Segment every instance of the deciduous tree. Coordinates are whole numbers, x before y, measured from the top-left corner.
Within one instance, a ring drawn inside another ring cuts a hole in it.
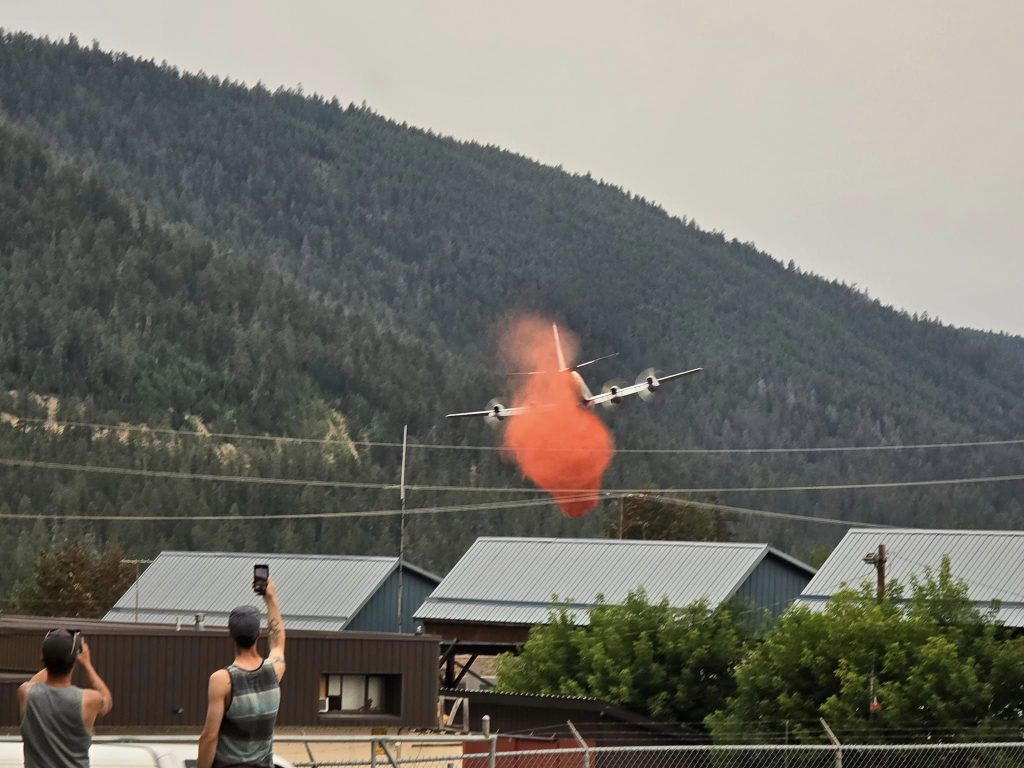
[[[66,617],[101,618],[133,583],[136,570],[133,565],[122,562],[123,554],[119,547],[112,545],[99,549],[78,541],[66,541],[39,553],[32,581],[15,591],[9,608],[12,613]]]
[[[721,705],[733,689],[732,667],[741,656],[744,640],[742,630],[727,606],[712,610],[704,600],[681,609],[671,607],[666,599],[651,603],[642,589],[633,591],[621,605],[602,604],[589,609],[589,625],[578,627],[568,606],[554,611],[548,624],[533,628],[520,656],[502,656],[498,664],[498,690],[574,696],[591,696],[666,721],[700,723],[706,715]]]
[[[890,584],[884,599],[879,602],[871,584],[838,592],[820,612],[800,605],[790,609],[736,670],[736,692],[722,709],[708,718],[711,733],[720,741],[755,741],[779,734],[785,727],[796,740],[819,741],[824,737],[817,719],[823,717],[842,740],[845,731],[863,739],[865,730],[924,740],[954,738],[969,729],[986,729],[1019,717],[1024,704],[1024,679],[1019,667],[1024,651],[1020,640],[1011,639],[984,613],[977,610],[968,597],[966,584],[953,578],[950,561],[945,557],[940,568],[911,583],[908,599],[898,584]]]

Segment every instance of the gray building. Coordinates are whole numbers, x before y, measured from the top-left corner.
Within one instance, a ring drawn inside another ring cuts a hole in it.
[[[551,609],[564,604],[575,621],[584,625],[588,620],[588,609],[602,599],[607,603],[621,603],[632,589],[643,587],[652,600],[667,597],[671,605],[681,607],[703,598],[713,607],[737,597],[756,611],[777,615],[798,597],[815,572],[809,566],[765,544],[587,539],[513,538],[480,537],[414,614],[427,631],[465,646],[470,643],[514,644],[524,642],[529,626],[547,623]]]
[[[391,557],[171,551],[161,553],[103,618],[108,621],[149,623],[194,626],[197,620],[210,627],[225,627],[229,613],[236,605],[261,603],[251,588],[253,564],[269,563],[271,576],[277,587],[287,628],[312,631],[413,632],[417,626],[411,614],[440,582],[440,578],[405,562],[400,570],[398,558]],[[399,593],[401,585],[402,620],[399,626]]]
[[[813,608],[821,607],[844,585],[857,587],[864,581],[876,582],[876,567],[864,561],[866,556],[877,553],[879,545],[886,545],[886,582],[896,580],[908,588],[912,577],[923,577],[928,569],[937,572],[945,555],[949,555],[953,577],[967,582],[969,598],[979,610],[986,612],[996,600],[999,604],[995,619],[1010,627],[1024,628],[1024,590],[1019,583],[1024,569],[1024,531],[929,530],[925,529],[876,529],[850,529],[803,591],[799,602]]]

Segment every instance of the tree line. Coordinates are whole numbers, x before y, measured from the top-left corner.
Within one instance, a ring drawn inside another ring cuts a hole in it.
[[[821,610],[794,604],[773,623],[750,630],[749,607],[730,603],[711,608],[705,601],[676,609],[636,589],[623,604],[591,607],[587,626],[575,626],[565,608],[553,611],[548,624],[532,628],[522,653],[499,658],[497,690],[554,695],[589,696],[632,709],[659,721],[681,724],[720,743],[774,743],[784,734],[793,743],[820,743],[828,741],[819,721],[823,718],[842,742],[853,743],[1019,738],[1019,720],[1024,709],[1024,637],[995,621],[995,608],[980,611],[969,599],[967,584],[953,577],[949,558],[908,585],[891,582],[881,600],[870,583],[839,590]]]

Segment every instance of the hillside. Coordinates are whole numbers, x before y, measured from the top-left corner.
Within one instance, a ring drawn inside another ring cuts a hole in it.
[[[73,190],[39,187],[35,204],[22,202],[22,182],[8,170],[3,248],[5,285],[3,382],[6,389],[59,397],[64,418],[138,421],[180,428],[190,413],[212,429],[323,437],[332,413],[341,413],[353,437],[394,441],[405,422],[420,441],[493,445],[496,439],[480,425],[444,424],[445,410],[483,405],[502,385],[495,375],[496,329],[514,311],[539,310],[577,332],[587,354],[622,353],[590,376],[592,384],[647,367],[705,366],[706,374],[644,407],[624,408],[608,416],[619,447],[793,447],[1013,438],[1024,434],[1024,339],[956,329],[890,309],[841,284],[826,282],[602,182],[543,166],[497,148],[461,143],[386,120],[370,111],[288,91],[273,93],[93,49],[5,33],[0,44],[0,104],[12,153],[47,165],[46,184],[78,184]],[[693,455],[619,454],[608,479],[616,487],[752,486],[924,479],[1020,472],[1019,448],[887,453]],[[801,513],[915,525],[1019,527],[1024,513],[1019,483],[950,488],[803,494],[722,494],[722,501]],[[601,516],[570,524],[548,510],[510,515],[454,514],[431,530],[453,529],[440,547],[420,544],[423,563],[441,570],[476,532],[597,532]],[[422,482],[518,484],[515,472],[492,453],[419,451],[416,470]],[[753,521],[743,535],[773,538],[799,553],[836,538],[840,530],[802,526],[792,530]],[[42,509],[72,486],[79,504],[93,504],[101,492],[93,478],[53,475],[25,508]],[[385,543],[372,535],[319,537],[303,525],[293,541],[341,548]],[[394,477],[394,452],[351,468],[351,477]],[[275,490],[249,493],[245,506],[268,513],[295,502]],[[118,524],[132,546],[155,546],[141,528]],[[65,451],[66,441],[51,437],[31,450],[36,457]],[[38,206],[39,224],[11,210],[14,205]],[[418,496],[456,504],[492,497]],[[163,535],[168,543],[189,540],[182,525]],[[125,278],[116,301],[109,291],[112,273]],[[338,472],[311,456],[307,472]],[[227,511],[224,498],[205,501],[213,511]],[[87,240],[74,234],[81,226],[98,230]],[[356,494],[350,508],[378,501]],[[25,414],[25,400],[3,409]],[[143,267],[124,257],[145,252]],[[113,500],[115,511],[136,508]]]
[[[240,475],[246,478],[304,478],[371,485],[394,484],[400,455],[394,450],[361,445],[367,430],[400,437],[401,424],[388,405],[404,398],[405,385],[415,388],[427,410],[444,407],[431,383],[446,370],[464,383],[469,377],[456,359],[359,315],[315,300],[280,273],[226,252],[187,227],[152,221],[143,210],[126,204],[74,163],[58,164],[32,137],[0,125],[0,359],[6,387],[0,398],[0,457],[67,464],[124,467],[134,471]],[[392,551],[397,535],[394,520],[174,524],[180,515],[287,513],[299,514],[395,508],[396,492],[369,487],[299,488],[238,485],[165,479],[47,472],[27,467],[3,468],[2,515],[154,515],[169,519],[167,524],[98,523],[90,525],[1,520],[0,557],[14,565],[0,576],[0,590],[26,571],[38,546],[63,535],[116,539],[134,551],[150,553],[166,546],[304,550],[315,542],[327,550]],[[196,433],[215,423],[221,429],[283,432],[332,440],[329,444],[215,440],[129,428],[143,422]],[[56,428],[54,418],[126,425],[125,429]],[[391,358],[400,377],[379,380],[375,360]],[[463,481],[439,470],[432,478],[443,485]],[[494,473],[497,456],[484,457],[480,469]],[[420,492],[420,503],[440,502],[439,496]],[[449,389],[469,398],[466,384]],[[426,519],[417,528],[432,530]]]

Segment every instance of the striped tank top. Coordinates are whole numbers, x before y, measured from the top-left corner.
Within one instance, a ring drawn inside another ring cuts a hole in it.
[[[231,698],[222,720],[213,767],[218,768],[236,768],[245,767],[272,768],[273,734],[280,702],[280,693],[277,675],[272,663],[265,661],[256,670],[245,670],[233,665],[227,667],[231,682]]]

